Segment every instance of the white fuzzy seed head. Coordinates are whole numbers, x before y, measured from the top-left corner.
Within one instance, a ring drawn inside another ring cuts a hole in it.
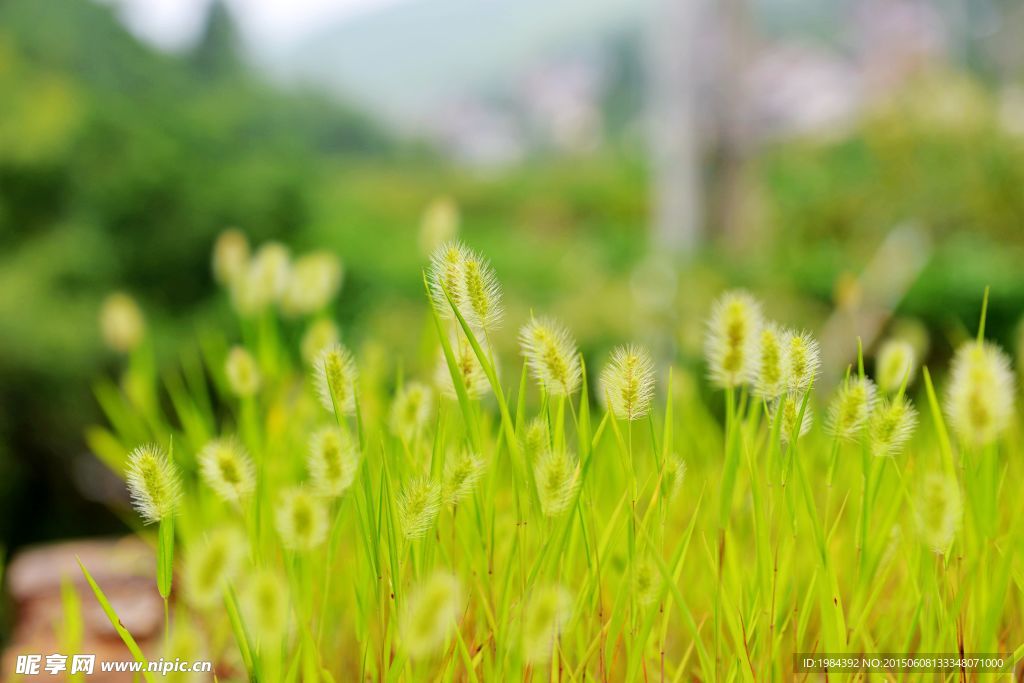
[[[359,449],[354,439],[346,432],[337,427],[320,428],[311,436],[307,462],[311,482],[316,493],[327,498],[333,498],[342,495],[353,483],[360,461]]]
[[[237,397],[249,397],[254,395],[259,389],[262,382],[262,377],[258,366],[254,358],[244,347],[234,346],[230,350],[226,358],[224,367],[225,375],[229,389]]]
[[[328,524],[327,511],[322,501],[308,490],[302,487],[293,487],[282,492],[277,505],[275,518],[276,528],[284,546],[290,550],[302,552],[311,550],[322,544],[327,534]]]
[[[339,329],[329,318],[319,318],[308,326],[300,342],[300,349],[303,361],[309,366],[313,366],[320,354],[326,349],[340,344],[341,337]]]
[[[438,650],[457,627],[458,620],[463,601],[461,586],[457,578],[448,572],[440,571],[430,576],[411,592],[400,625],[400,630],[403,646],[414,659],[424,657]]]
[[[249,262],[245,272],[231,281],[231,293],[234,306],[241,315],[248,316],[257,314],[282,297],[289,283],[291,270],[290,254],[285,246],[275,242],[270,242],[260,247]]]
[[[434,308],[441,317],[447,319],[455,318],[449,299],[464,314],[466,297],[464,284],[465,274],[465,262],[471,251],[460,242],[455,240],[443,244],[432,253],[427,271],[427,280]]]
[[[547,661],[551,658],[559,636],[565,626],[571,618],[573,609],[573,600],[571,594],[565,588],[555,585],[548,585],[535,589],[526,604],[524,610],[522,629],[523,654],[526,661],[532,664],[539,664]]]
[[[663,470],[661,483],[662,493],[666,500],[670,503],[676,499],[681,491],[685,480],[687,469],[686,462],[675,453],[667,457],[663,465]]]
[[[295,316],[312,314],[324,309],[335,295],[340,285],[342,276],[342,265],[335,255],[325,251],[318,251],[303,256],[296,260],[290,272],[288,283],[281,297],[281,309],[286,315]]]
[[[247,542],[242,532],[233,527],[222,527],[215,530],[199,543],[189,547],[185,560],[185,573],[184,578],[187,589],[185,593],[192,604],[201,607],[212,607],[222,603],[223,589],[236,578],[247,553]]]
[[[574,339],[566,328],[550,318],[534,318],[521,329],[519,337],[523,355],[532,374],[542,389],[549,394],[557,396],[570,396],[579,388],[582,373],[578,353]]]
[[[475,328],[488,332],[500,326],[503,319],[502,291],[494,269],[487,260],[475,252],[469,252],[463,264],[464,274],[464,283],[463,290],[465,295],[463,315],[467,322]]]
[[[214,245],[212,256],[212,268],[215,280],[222,285],[229,285],[243,275],[248,267],[250,256],[250,248],[248,240],[243,232],[234,228],[229,228],[219,235]]]
[[[917,502],[916,511],[918,529],[922,539],[936,553],[944,553],[952,542],[960,526],[962,514],[962,501],[959,485],[956,480],[937,472],[932,472],[924,477]]]
[[[851,375],[839,389],[830,406],[827,428],[830,435],[845,440],[855,440],[859,438],[864,429],[875,406],[877,391],[873,382],[869,379]]]
[[[433,414],[434,397],[431,388],[419,382],[407,382],[399,391],[395,397],[391,407],[389,418],[389,425],[392,433],[400,438],[410,441],[426,427]]]
[[[356,399],[357,366],[351,352],[341,344],[336,344],[323,350],[318,357],[314,365],[314,382],[322,405],[329,412],[341,415],[351,415],[355,413]]]
[[[639,346],[632,345],[616,347],[600,376],[601,396],[608,404],[608,408],[616,418],[632,421],[642,419],[649,412],[653,398],[655,382],[653,361],[647,351]]]
[[[880,390],[889,394],[897,392],[903,384],[905,377],[908,386],[913,379],[916,369],[916,361],[914,348],[910,343],[900,340],[889,340],[881,345],[876,356],[876,365],[875,374]]]
[[[783,443],[790,443],[794,437],[798,440],[807,434],[813,424],[813,412],[809,401],[804,407],[804,395],[787,393],[777,399],[773,407],[772,418],[780,420],[779,434]],[[803,413],[801,417],[801,409],[803,409]]]
[[[422,538],[431,530],[438,515],[442,504],[442,489],[441,485],[431,480],[423,478],[412,481],[404,487],[398,499],[398,517],[405,537],[411,540]]]
[[[946,397],[945,407],[952,427],[964,442],[977,446],[982,446],[992,442],[1008,427],[1013,417],[1014,405],[1014,379],[1008,356],[996,345],[988,342],[980,344],[970,341],[959,348],[954,357]]]
[[[563,450],[547,450],[539,455],[534,466],[534,475],[542,512],[549,517],[557,516],[567,511],[572,503],[579,485],[579,471],[575,456]]]
[[[791,332],[786,335],[785,348],[786,358],[785,365],[787,376],[786,382],[789,392],[805,392],[811,387],[815,380],[821,364],[819,343],[806,332]]]
[[[451,346],[457,371],[461,377],[469,398],[478,399],[490,392],[490,383],[482,366],[468,339],[462,333],[454,334]],[[435,381],[442,394],[451,399],[457,399],[457,394],[449,366],[442,351],[435,374]],[[483,345],[483,351],[487,353],[487,347]]]
[[[182,495],[180,479],[177,467],[160,447],[154,444],[137,447],[129,454],[126,478],[133,506],[147,524],[159,522],[163,519],[171,517],[177,510]]]
[[[706,334],[705,349],[711,381],[721,388],[736,387],[755,379],[759,356],[758,349],[762,324],[761,305],[749,294],[743,291],[732,291],[724,294],[713,305]]]
[[[761,397],[770,400],[779,397],[786,389],[789,372],[787,366],[787,357],[786,332],[774,323],[770,322],[763,325],[758,346],[757,370],[755,374],[754,386],[756,394]]]
[[[252,461],[240,443],[233,439],[215,439],[207,444],[200,450],[197,457],[202,478],[218,497],[226,502],[237,505],[249,497],[255,489],[255,473]]]
[[[138,347],[145,335],[145,320],[140,308],[133,298],[124,292],[114,292],[107,296],[103,301],[100,313],[100,326],[103,340],[110,349],[119,353],[128,353]]]
[[[269,569],[262,569],[255,573],[249,580],[242,595],[243,607],[247,625],[251,626],[253,633],[258,640],[265,643],[276,643],[284,634],[290,609],[287,583],[275,572]]]
[[[480,456],[469,452],[462,452],[457,455],[451,456],[445,461],[444,477],[442,487],[442,498],[446,504],[454,505],[470,495],[485,471],[486,463]]]
[[[877,456],[894,456],[900,453],[912,435],[917,423],[917,412],[905,395],[881,399],[868,421],[868,434],[873,454]]]

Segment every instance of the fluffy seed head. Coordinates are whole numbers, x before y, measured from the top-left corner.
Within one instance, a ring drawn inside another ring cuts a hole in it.
[[[249,265],[250,251],[249,243],[244,233],[234,228],[230,228],[222,232],[218,237],[214,245],[212,257],[212,268],[215,280],[223,285],[229,285],[244,274]]]
[[[485,372],[468,339],[461,333],[453,336],[452,350],[457,370],[461,376],[469,397],[476,399],[483,397],[490,389],[490,384]],[[448,364],[442,351],[435,374],[435,380],[441,392],[452,400],[458,397]],[[487,353],[487,347],[483,346],[484,352]]]
[[[243,315],[254,315],[282,297],[289,283],[291,268],[290,256],[287,248],[278,243],[272,242],[260,247],[254,255],[244,273],[232,281],[231,286],[232,300],[237,311]]]
[[[486,331],[492,330],[501,325],[503,317],[502,292],[495,271],[488,261],[478,254],[470,251],[464,262],[464,279],[465,309],[463,314],[467,322],[474,327]]]
[[[197,455],[201,474],[204,481],[220,499],[233,504],[239,504],[250,496],[255,488],[255,476],[253,463],[243,447],[235,439],[216,439],[205,445]]]
[[[449,457],[445,464],[444,478],[442,486],[442,498],[446,504],[455,504],[471,494],[475,486],[485,471],[486,463],[480,456],[469,452],[462,452],[457,455]]]
[[[807,434],[813,423],[813,413],[809,401],[805,408],[803,405],[804,395],[787,393],[780,397],[775,403],[772,417],[773,421],[777,412],[780,423],[780,438],[785,443],[791,442],[795,436],[797,440]],[[802,420],[800,413],[803,407]]]
[[[246,623],[252,626],[254,634],[260,641],[273,643],[283,636],[289,612],[288,586],[278,574],[268,569],[262,569],[253,575],[247,583],[243,596],[243,610],[246,617]]]
[[[953,428],[965,442],[978,446],[985,445],[995,440],[1007,427],[1012,419],[1014,407],[1014,381],[1009,359],[997,345],[987,342],[980,344],[971,341],[958,348],[953,360],[945,407]]]
[[[787,376],[786,385],[791,392],[804,392],[813,384],[821,364],[819,344],[815,339],[805,332],[786,334],[786,360],[785,364]]]
[[[131,497],[132,504],[146,523],[155,523],[173,515],[177,509],[182,495],[179,474],[176,466],[159,446],[151,443],[134,449],[129,455],[126,479]]]
[[[916,363],[914,347],[910,343],[900,340],[889,340],[882,344],[877,354],[875,375],[880,389],[886,393],[893,393],[899,390],[906,377],[908,385],[913,379],[916,368]]]
[[[572,616],[573,600],[569,592],[561,586],[551,585],[537,588],[530,597],[524,609],[522,632],[523,652],[525,660],[536,665],[550,659],[561,631]]]
[[[433,413],[433,392],[429,387],[419,382],[407,382],[397,394],[392,404],[389,419],[389,425],[392,433],[407,441],[411,440],[422,431],[430,420]]]
[[[308,365],[312,366],[321,353],[326,349],[340,344],[341,337],[338,328],[330,319],[320,318],[311,323],[307,328],[301,340],[300,347],[302,358]]]
[[[761,305],[750,295],[743,291],[732,291],[724,294],[713,305],[708,325],[705,347],[711,380],[722,388],[736,387],[755,378],[758,360],[758,346],[762,324]]]
[[[211,532],[206,539],[190,548],[186,556],[184,581],[187,587],[186,595],[193,604],[202,607],[211,607],[220,603],[224,586],[236,578],[247,551],[245,536],[235,527],[223,527]]]
[[[318,251],[306,255],[296,260],[290,274],[288,282],[281,299],[281,308],[285,314],[295,316],[312,314],[325,308],[336,293],[341,282],[342,268],[339,260],[335,255],[325,251]]]
[[[317,358],[314,368],[314,380],[321,403],[327,411],[341,415],[354,415],[356,405],[355,396],[356,390],[357,368],[352,355],[342,344],[336,344],[323,350]]]
[[[400,625],[403,646],[413,658],[424,657],[439,649],[456,628],[463,601],[461,587],[457,578],[450,573],[439,571],[430,576],[411,592]]]
[[[639,602],[645,605],[653,604],[658,599],[662,583],[662,577],[650,559],[645,558],[638,560],[633,569],[633,588]]]
[[[442,502],[442,485],[428,479],[423,478],[412,481],[403,489],[398,499],[398,516],[404,535],[409,539],[418,539],[424,537],[432,528],[440,510]]]
[[[916,513],[919,532],[925,543],[937,553],[944,553],[952,542],[960,525],[962,513],[962,501],[959,485],[955,480],[942,473],[932,472],[925,477],[920,491]]]
[[[687,470],[686,462],[676,454],[671,454],[664,462],[661,482],[662,494],[667,501],[671,502],[677,498],[684,482]]]
[[[562,450],[546,450],[538,457],[534,467],[534,474],[542,511],[546,516],[553,517],[564,513],[572,503],[579,484],[579,473],[575,458],[569,453]]]
[[[444,243],[433,252],[427,272],[427,279],[434,308],[442,318],[455,319],[448,297],[465,317],[465,263],[471,251],[458,240]]]
[[[608,402],[608,407],[616,418],[632,421],[645,417],[650,409],[654,393],[654,364],[646,350],[639,346],[631,345],[617,347],[601,374],[601,397]]]
[[[420,226],[419,239],[420,247],[423,254],[428,255],[432,253],[440,246],[454,239],[458,231],[460,217],[457,204],[450,197],[441,197],[434,200],[428,205],[423,214]]]
[[[321,500],[303,487],[293,487],[282,492],[276,510],[276,528],[286,548],[295,551],[306,551],[314,549],[324,541],[328,527],[327,511]]]
[[[254,358],[246,349],[240,346],[233,346],[225,359],[225,375],[229,388],[233,394],[239,397],[248,397],[253,395],[259,390],[262,380],[261,374]]]
[[[581,367],[575,342],[566,328],[550,318],[534,318],[520,330],[520,342],[523,355],[534,377],[543,390],[551,395],[566,396],[573,394],[579,386],[581,379]]]
[[[917,413],[910,401],[904,396],[895,397],[882,399],[870,417],[868,425],[868,434],[874,456],[894,456],[900,453],[912,435],[917,423]]]
[[[860,435],[866,424],[875,405],[877,393],[874,383],[869,379],[851,375],[839,389],[830,407],[827,425],[829,433],[835,437],[847,440],[856,440]]]
[[[101,333],[104,341],[109,348],[119,353],[127,353],[135,349],[141,342],[145,334],[145,322],[142,312],[133,298],[122,292],[113,292],[104,299],[100,313],[100,321]]]
[[[550,448],[550,432],[548,423],[544,416],[537,416],[532,419],[527,427],[525,438],[526,449],[529,454],[533,456],[537,456]]]
[[[754,384],[757,395],[770,400],[778,397],[786,388],[787,379],[790,375],[786,365],[787,357],[786,333],[777,324],[769,322],[761,328],[758,349],[759,353]]]
[[[360,457],[358,446],[349,434],[336,427],[325,427],[312,434],[307,460],[307,464],[314,489],[320,495],[330,498],[339,496],[351,486],[358,468]]]

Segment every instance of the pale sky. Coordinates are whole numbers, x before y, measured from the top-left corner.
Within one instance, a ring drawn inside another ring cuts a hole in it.
[[[260,51],[274,51],[290,45],[322,27],[349,16],[395,3],[402,0],[226,0],[250,46],[259,46]],[[179,48],[187,44],[194,36],[206,11],[209,0],[100,0],[119,8],[119,14],[130,29],[145,40],[167,49]]]

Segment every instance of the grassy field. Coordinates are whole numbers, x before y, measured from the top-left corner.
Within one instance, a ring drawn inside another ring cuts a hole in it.
[[[238,315],[236,323],[200,331],[174,371],[157,373],[140,313],[130,299],[109,299],[104,315],[106,337],[127,359],[119,382],[101,381],[96,392],[111,425],[89,430],[91,449],[127,481],[137,513],[130,522],[159,548],[154,577],[167,606],[166,652],[147,655],[215,660],[221,680],[295,681],[391,680],[783,680],[794,676],[794,653],[1005,653],[1008,664],[1024,655],[1023,500],[1013,494],[1022,468],[1015,381],[1005,352],[985,341],[985,306],[979,294],[977,338],[957,349],[951,370],[918,368],[913,345],[898,339],[847,369],[834,396],[817,393],[820,348],[812,336],[766,320],[754,296],[726,291],[706,314],[705,368],[698,374],[676,364],[655,363],[648,351],[626,339],[607,357],[583,357],[570,330],[538,309],[518,331],[503,323],[501,282],[486,258],[459,243],[445,242],[423,266],[423,326],[409,328],[413,353],[389,366],[364,343],[358,358],[342,342],[349,334],[324,315],[338,285],[340,266],[328,252],[294,259],[278,244],[253,251],[239,232],[217,242],[214,271]],[[492,350],[515,340],[521,356],[501,357]],[[917,680],[924,675],[894,671],[888,680]],[[962,680],[953,666],[938,680]]]

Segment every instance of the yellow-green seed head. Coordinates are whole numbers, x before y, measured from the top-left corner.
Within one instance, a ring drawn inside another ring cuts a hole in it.
[[[138,347],[145,335],[145,321],[141,310],[133,298],[122,292],[113,292],[104,299],[100,313],[100,326],[103,340],[110,349],[119,353],[128,353]]]
[[[243,447],[235,439],[216,439],[205,445],[199,452],[197,457],[202,478],[218,497],[227,502],[237,505],[250,496],[255,488],[255,475],[253,463]]]
[[[462,333],[454,334],[451,347],[457,370],[461,377],[469,397],[475,399],[481,398],[490,391],[490,384],[486,374],[468,339]],[[452,400],[458,397],[448,364],[442,351],[435,374],[435,381],[441,393]],[[484,352],[489,353],[487,346],[482,344]]]
[[[895,397],[882,399],[872,413],[868,426],[868,434],[873,454],[877,456],[894,456],[900,453],[912,435],[917,423],[917,413],[910,401],[904,396]]]
[[[351,415],[355,413],[356,403],[356,394],[357,368],[353,357],[349,350],[340,344],[336,344],[323,350],[318,357],[314,366],[314,381],[321,403],[328,412],[344,415]]]
[[[916,369],[916,361],[914,348],[910,343],[900,340],[889,340],[882,344],[877,354],[875,374],[880,390],[885,393],[894,393],[898,391],[906,378],[908,386],[913,379]]]
[[[709,320],[705,344],[705,350],[711,380],[718,386],[724,388],[734,387],[755,380],[759,357],[758,346],[761,340],[762,317],[760,304],[750,295],[743,291],[732,291],[724,294],[714,303]]]
[[[259,390],[262,380],[261,373],[253,356],[244,348],[240,346],[233,346],[226,357],[224,369],[228,387],[235,396],[242,397],[251,397]]]
[[[579,473],[576,459],[569,453],[563,450],[546,450],[538,456],[534,468],[534,473],[539,499],[543,513],[547,516],[554,517],[566,512],[572,503],[579,485]]]
[[[806,435],[809,431],[813,423],[813,412],[809,402],[803,407],[804,395],[787,393],[778,398],[773,407],[772,418],[780,420],[779,434],[783,443],[788,443],[792,441],[794,436],[798,439]],[[803,409],[803,413],[801,417],[801,409]]]
[[[918,529],[923,541],[937,553],[944,553],[950,546],[960,526],[962,514],[962,501],[959,485],[956,480],[937,472],[931,472],[923,480],[916,508]]]
[[[666,458],[663,467],[661,484],[662,494],[667,501],[671,503],[678,497],[684,483],[687,470],[686,462],[675,453]]]
[[[231,282],[232,300],[237,311],[244,316],[257,314],[282,297],[289,283],[291,270],[290,255],[286,247],[278,243],[272,242],[260,247],[251,259],[245,272]]]
[[[876,401],[877,391],[874,384],[870,379],[850,376],[839,389],[830,406],[827,428],[832,436],[846,440],[857,440],[866,426]]]
[[[954,357],[946,397],[945,407],[952,427],[964,442],[977,446],[982,446],[992,442],[1002,434],[1011,422],[1014,411],[1014,380],[1009,359],[999,347],[991,343],[968,342],[959,348]]]
[[[754,384],[757,395],[768,400],[776,398],[782,394],[786,389],[789,373],[786,362],[788,357],[786,343],[786,333],[777,324],[769,322],[763,326],[760,332],[760,341],[758,347],[758,358]]]
[[[567,329],[552,319],[548,318],[534,318],[520,330],[520,343],[523,355],[532,374],[543,390],[549,394],[559,396],[569,396],[578,389],[581,379],[581,366],[575,342]]]
[[[805,332],[786,334],[785,347],[786,359],[785,364],[787,389],[792,392],[805,392],[811,387],[817,375],[821,364],[819,344],[815,339]]]
[[[564,587],[553,585],[536,588],[525,605],[523,617],[522,630],[523,655],[526,661],[532,664],[538,664],[548,661],[551,657],[561,632],[572,616],[573,602],[571,594]]]
[[[462,452],[457,455],[449,456],[445,463],[444,478],[442,486],[442,497],[445,503],[454,505],[471,494],[475,486],[485,472],[486,462],[478,455],[468,452]]]
[[[527,427],[525,438],[526,450],[532,457],[536,457],[551,448],[550,432],[548,423],[544,416],[537,416],[530,421]]]
[[[653,604],[658,600],[662,585],[662,577],[652,561],[646,557],[637,561],[633,569],[633,590],[639,603],[645,605]]]
[[[465,262],[471,251],[457,240],[445,243],[436,249],[431,256],[430,263],[427,270],[427,279],[434,308],[442,318],[451,319],[455,318],[449,299],[465,317]]]
[[[654,394],[654,365],[648,352],[639,345],[619,346],[614,350],[608,363],[601,373],[601,398],[607,402],[608,408],[616,418],[632,421],[644,418],[650,410]]]
[[[340,496],[349,488],[354,480],[360,461],[359,449],[353,438],[346,432],[337,427],[325,427],[312,434],[307,460],[307,464],[314,490],[322,496],[331,498]]]
[[[439,197],[431,202],[424,211],[421,221],[419,235],[419,245],[422,253],[428,256],[445,243],[455,239],[458,231],[460,218],[457,204],[449,197]]]
[[[389,419],[389,425],[392,433],[401,438],[410,441],[426,427],[433,414],[434,397],[431,388],[419,382],[410,382],[405,384],[397,394],[392,404]]]
[[[325,539],[328,527],[327,511],[322,501],[305,488],[293,487],[282,492],[276,509],[276,528],[285,547],[294,551],[309,551],[320,545]]]
[[[247,542],[242,532],[233,527],[222,527],[214,531],[198,543],[188,547],[185,564],[185,594],[191,603],[199,607],[212,607],[223,603],[223,589],[236,578],[247,553]]]
[[[467,322],[475,328],[485,331],[490,331],[500,326],[503,318],[502,293],[495,271],[488,261],[475,252],[469,252],[463,263],[463,277],[464,307],[460,309]]]
[[[133,505],[146,524],[155,523],[172,516],[176,512],[182,495],[179,474],[176,466],[159,446],[152,444],[137,447],[129,454],[126,478]]]
[[[411,592],[400,625],[400,630],[402,645],[412,658],[419,658],[427,656],[438,650],[456,629],[463,602],[461,586],[457,578],[448,572],[440,571],[430,576]]]
[[[300,347],[302,358],[307,365],[313,366],[322,352],[326,349],[340,344],[341,336],[337,326],[328,318],[319,318],[308,326],[301,340]]]
[[[214,245],[212,257],[212,268],[215,280],[222,285],[229,285],[245,274],[249,265],[250,253],[249,243],[244,233],[234,228],[229,228],[219,235]]]
[[[440,510],[442,502],[442,485],[428,479],[423,478],[412,481],[404,487],[398,499],[398,514],[401,527],[406,538],[411,539],[423,538],[432,528]]]
[[[273,570],[263,569],[255,573],[248,581],[242,595],[243,613],[246,619],[246,625],[252,629],[253,634],[259,641],[274,645],[283,637],[290,611],[288,587],[285,581]]]
[[[323,310],[335,295],[340,285],[342,276],[342,265],[335,255],[325,251],[318,251],[303,256],[296,260],[290,272],[289,279],[281,298],[281,308],[284,313],[291,316],[307,315]]]

